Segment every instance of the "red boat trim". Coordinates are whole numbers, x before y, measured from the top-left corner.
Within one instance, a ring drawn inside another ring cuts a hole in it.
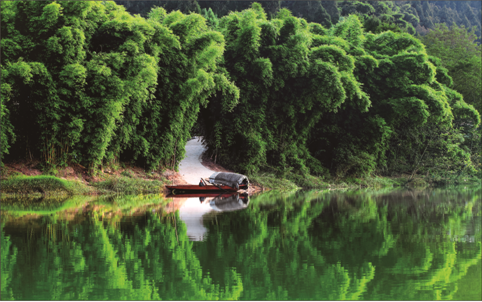
[[[169,194],[165,197],[170,198],[187,198],[206,197],[219,197],[224,198],[232,196],[234,194],[236,194],[236,192],[234,192],[222,193],[218,191],[219,192],[201,193],[181,193],[173,195],[174,194]]]
[[[216,186],[210,185],[206,186],[192,185],[178,185],[174,186],[167,186],[165,187],[171,190],[186,191],[224,191],[222,190],[236,192],[238,189],[230,187],[231,186]],[[246,189],[247,187],[246,185],[243,185],[239,186],[239,189]]]

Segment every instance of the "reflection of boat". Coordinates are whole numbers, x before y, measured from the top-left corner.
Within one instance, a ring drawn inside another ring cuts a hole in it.
[[[247,194],[237,194],[237,193],[229,196],[221,195],[217,197],[210,201],[210,205],[214,210],[223,212],[230,211],[234,211],[243,209],[247,207],[249,203],[249,198]]]
[[[181,194],[169,194],[165,197],[170,198],[189,198],[198,197],[200,198],[205,197],[203,198],[210,197],[215,197],[222,196],[227,197],[237,193],[232,191],[224,193],[219,191],[207,191],[209,192],[205,192],[197,193],[193,192]]]
[[[186,227],[186,233],[191,241],[203,241],[208,233],[208,229],[204,225],[204,221],[210,217],[210,213],[215,214],[215,212],[209,205],[209,203],[200,203],[198,198],[173,198],[173,200],[186,200],[179,209],[179,218],[182,220]]]
[[[186,233],[191,241],[201,241],[205,240],[208,230],[205,226],[205,223],[213,219],[214,215],[218,214],[217,212],[240,210],[246,208],[249,203],[248,194],[239,194],[235,192],[217,194],[213,199],[213,194],[210,194],[182,194],[171,197],[173,201],[180,200],[186,200],[179,209],[179,216],[186,226]],[[189,195],[190,198],[185,198],[186,195]],[[212,195],[208,197],[202,195]],[[191,197],[200,197],[198,198],[193,198]]]
[[[218,212],[223,211],[231,211],[243,209],[247,207],[249,203],[249,198],[247,193],[240,194],[236,192],[228,192],[219,194],[219,193],[209,192],[211,193],[194,193],[174,195],[171,194],[167,195],[167,198],[179,199],[180,198],[189,198],[198,197],[201,204],[205,204],[209,202],[210,207]]]
[[[203,185],[182,185],[166,186],[170,191],[171,189],[171,194],[183,193],[190,192],[188,193],[197,192],[227,191],[235,192],[241,189],[247,189],[249,185],[249,180],[245,175],[234,173],[216,172],[209,177],[209,182],[205,182],[203,178],[200,180],[204,181]]]

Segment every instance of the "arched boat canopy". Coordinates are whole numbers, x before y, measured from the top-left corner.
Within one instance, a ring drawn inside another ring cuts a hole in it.
[[[248,185],[249,185],[249,181],[247,177],[245,175],[234,173],[220,172],[216,172],[209,177],[209,183],[216,185],[223,185],[233,187],[238,187],[243,184]]]

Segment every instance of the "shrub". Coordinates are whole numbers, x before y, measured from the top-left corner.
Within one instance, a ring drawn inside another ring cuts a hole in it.
[[[46,194],[80,194],[93,192],[87,186],[77,181],[70,181],[58,178],[54,176],[42,175],[37,176],[18,176],[3,180],[1,182],[2,193],[25,194],[39,193]]]
[[[155,180],[151,181],[152,180],[139,179],[128,177],[113,177],[104,181],[93,183],[93,186],[99,189],[117,193],[131,194],[152,193],[159,193],[163,185],[163,182]]]
[[[132,171],[128,170],[123,170],[125,171],[121,172],[121,175],[126,177],[133,178],[134,178],[135,175],[134,175]]]

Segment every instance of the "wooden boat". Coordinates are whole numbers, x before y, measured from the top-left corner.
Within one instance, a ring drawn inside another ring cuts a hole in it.
[[[203,186],[195,185],[174,185],[172,186],[166,186],[171,192],[173,194],[184,192],[191,192],[189,193],[198,192],[218,192],[217,196],[220,192],[224,191],[237,192],[238,190],[236,187],[232,188],[234,187],[223,185],[207,185]],[[246,189],[249,187],[246,185],[241,185],[240,184],[239,189]],[[198,194],[195,196],[199,196]]]
[[[235,192],[241,189],[248,189],[249,183],[248,178],[244,175],[233,173],[220,172],[216,172],[210,176],[208,182],[201,178],[202,185],[176,185],[166,186],[170,191],[171,189],[171,194],[185,193],[204,192],[212,192],[216,191]]]
[[[179,191],[178,192],[180,193],[173,194],[169,194],[165,197],[170,198],[193,198],[202,197],[206,198],[213,197],[221,197],[225,198],[230,196],[232,195],[237,193],[232,191],[227,192],[221,191],[210,191],[198,192],[198,193],[191,191],[184,191],[188,193],[183,193]]]

